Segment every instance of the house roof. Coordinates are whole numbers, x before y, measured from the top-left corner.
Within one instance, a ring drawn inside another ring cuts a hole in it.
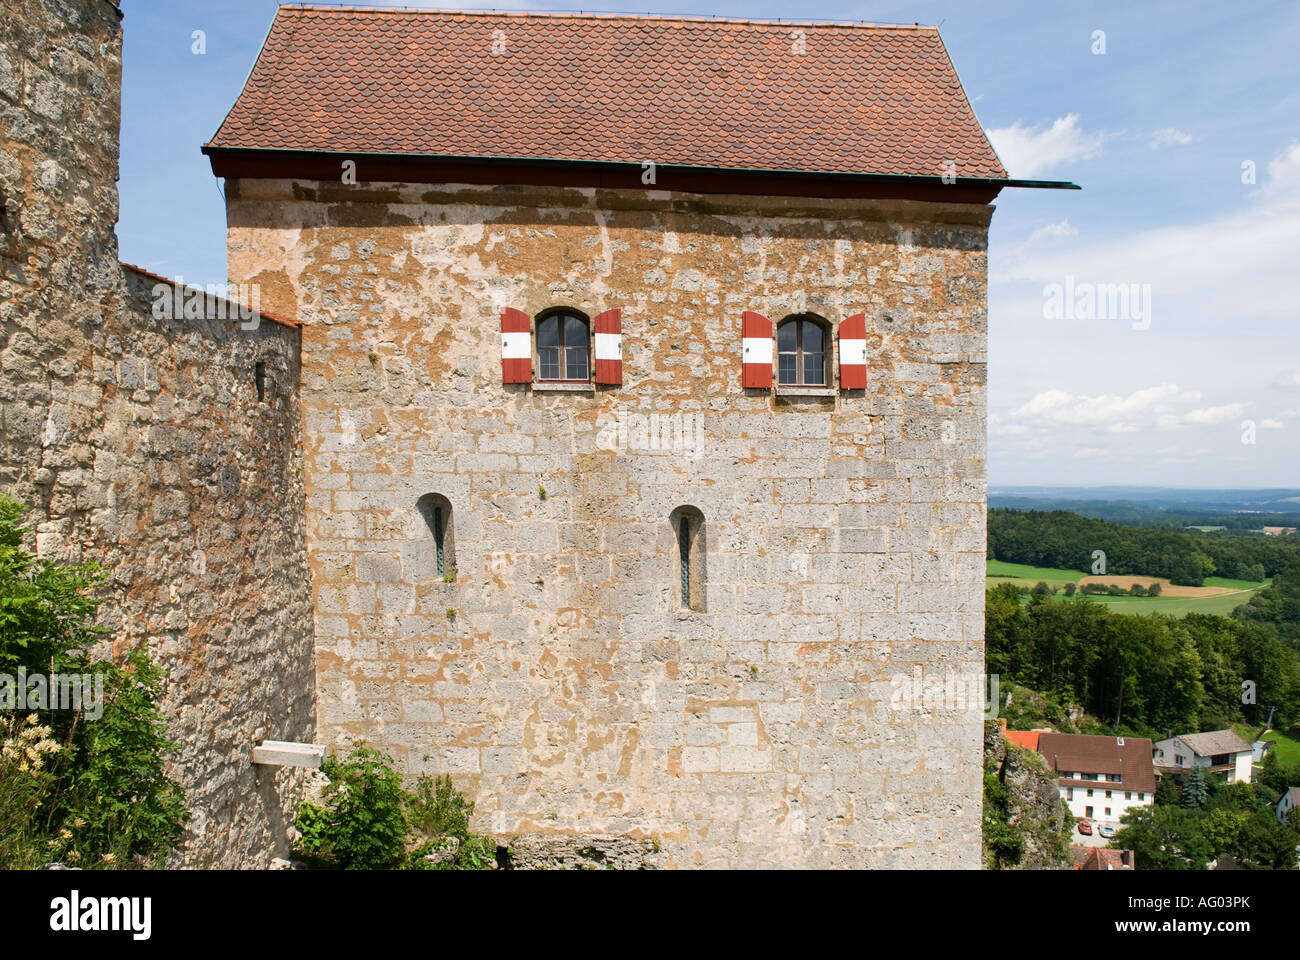
[[[1144,738],[1124,738],[1122,745],[1116,737],[1064,734],[1043,732],[1039,737],[1038,749],[1055,771],[1104,774],[1119,774],[1123,780],[1117,784],[1088,784],[1130,791],[1154,792],[1156,785],[1152,761],[1152,741]]]
[[[1074,858],[1074,870],[1134,870],[1132,851],[1119,849],[1093,848],[1071,846],[1071,851]]]
[[[751,21],[654,16],[472,12],[296,6],[280,8],[246,85],[205,151],[214,156],[224,151],[274,151],[514,161],[607,163],[770,172],[940,178],[952,163],[957,177],[1011,182],[976,118],[937,30],[933,27]]]
[[[1217,755],[1251,752],[1252,748],[1236,733],[1229,729],[1203,733],[1180,735],[1176,737],[1194,751],[1198,756],[1209,757]]]
[[[1039,741],[1040,731],[1017,731],[1007,730],[1003,732],[1007,740],[1027,749],[1037,751]]]

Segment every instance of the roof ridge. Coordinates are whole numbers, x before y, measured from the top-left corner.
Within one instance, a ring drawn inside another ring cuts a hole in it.
[[[514,17],[544,19],[572,19],[650,21],[681,23],[691,22],[786,27],[845,28],[922,31],[938,31],[938,26],[930,25],[852,20],[807,20],[736,18],[698,14],[635,13],[614,11],[475,9],[457,9],[399,6],[359,6],[348,4],[302,3],[281,3],[278,11],[300,11],[304,12],[406,14],[483,17]]]

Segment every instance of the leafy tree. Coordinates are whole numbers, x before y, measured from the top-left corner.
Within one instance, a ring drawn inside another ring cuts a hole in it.
[[[1176,783],[1175,778],[1169,775],[1160,777],[1154,799],[1154,803],[1158,805],[1181,806],[1181,791]]]
[[[1248,817],[1242,825],[1232,850],[1234,855],[1243,866],[1249,869],[1294,870],[1297,866],[1297,848],[1300,844],[1300,820],[1293,814],[1289,816],[1287,825],[1280,824],[1271,809],[1261,809]]]
[[[1224,808],[1210,811],[1201,821],[1201,831],[1209,844],[1214,858],[1217,859],[1238,849],[1238,841],[1244,825],[1251,815],[1247,812]]]
[[[1211,844],[1202,832],[1199,813],[1170,805],[1158,804],[1153,806],[1132,808],[1122,818],[1123,828],[1111,842],[1112,847],[1134,850],[1137,869],[1142,870],[1199,870],[1204,868],[1213,855]]]

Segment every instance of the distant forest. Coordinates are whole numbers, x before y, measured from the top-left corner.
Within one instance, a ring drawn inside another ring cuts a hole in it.
[[[1175,732],[1221,729],[1237,721],[1261,726],[1276,706],[1273,726],[1300,736],[1300,566],[1289,567],[1270,585],[1228,617],[1194,614],[1182,618],[1115,613],[1098,604],[1036,595],[1023,604],[1020,588],[1008,583],[989,589],[986,606],[986,667],[989,674],[999,674],[1006,689],[1015,683],[1046,695],[1057,704],[1076,703],[1109,726],[1118,720],[1119,732],[1161,739]],[[1255,702],[1243,704],[1243,682],[1254,682]]]
[[[1281,512],[1241,513],[1212,508],[1192,506],[1161,507],[1130,501],[1053,499],[1005,494],[989,494],[989,507],[1042,512],[1064,511],[1126,525],[1160,527],[1182,530],[1194,526],[1221,526],[1232,533],[1249,533],[1267,526],[1300,527],[1300,503],[1295,511]]]
[[[1300,559],[1300,533],[1293,537],[1252,536],[1123,525],[1064,511],[1022,511],[1006,508],[991,508],[988,513],[988,557],[1002,561],[1091,572],[1095,550],[1105,552],[1105,574],[1163,577],[1178,585],[1201,586],[1209,575],[1256,582],[1275,575]]]

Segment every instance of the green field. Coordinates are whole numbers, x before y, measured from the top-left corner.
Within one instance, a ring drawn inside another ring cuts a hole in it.
[[[1113,597],[1094,595],[1087,595],[1088,602],[1100,603],[1109,607],[1115,612],[1137,615],[1155,613],[1178,617],[1193,613],[1227,616],[1239,605],[1248,601],[1254,591],[1201,598],[1152,597]]]
[[[1300,763],[1300,741],[1290,738],[1275,729],[1271,729],[1264,734],[1263,739],[1275,741],[1275,746],[1273,750],[1282,764],[1287,765]],[[1234,723],[1233,728],[1242,738],[1249,743],[1258,732],[1258,728]]]
[[[1268,578],[1261,582],[1238,580],[1216,577],[1206,577],[1203,585],[1210,587],[1218,587],[1242,590],[1255,590],[1272,583],[1272,578]]]
[[[1059,585],[1068,582],[1076,582],[1089,574],[1079,571],[1050,568],[1042,568],[1026,565],[988,559],[986,563],[986,577],[1003,582],[1024,582],[1031,587],[1042,580],[1050,585]]]
[[[1217,596],[1196,598],[1170,597],[1149,597],[1086,595],[1087,602],[1104,604],[1115,612],[1138,615],[1156,613],[1178,617],[1193,613],[1200,613],[1227,616],[1240,604],[1248,601],[1254,592],[1271,583],[1271,579],[1260,582],[1245,581],[1213,577],[1204,580],[1204,586],[1227,588],[1243,592]],[[1045,582],[1052,587],[1059,587],[1087,576],[1085,572],[1051,568],[1043,568],[988,559],[986,567],[987,583],[991,586],[1001,583],[1011,583],[1030,589],[1039,582]],[[1061,594],[1057,594],[1058,599],[1065,599]]]

